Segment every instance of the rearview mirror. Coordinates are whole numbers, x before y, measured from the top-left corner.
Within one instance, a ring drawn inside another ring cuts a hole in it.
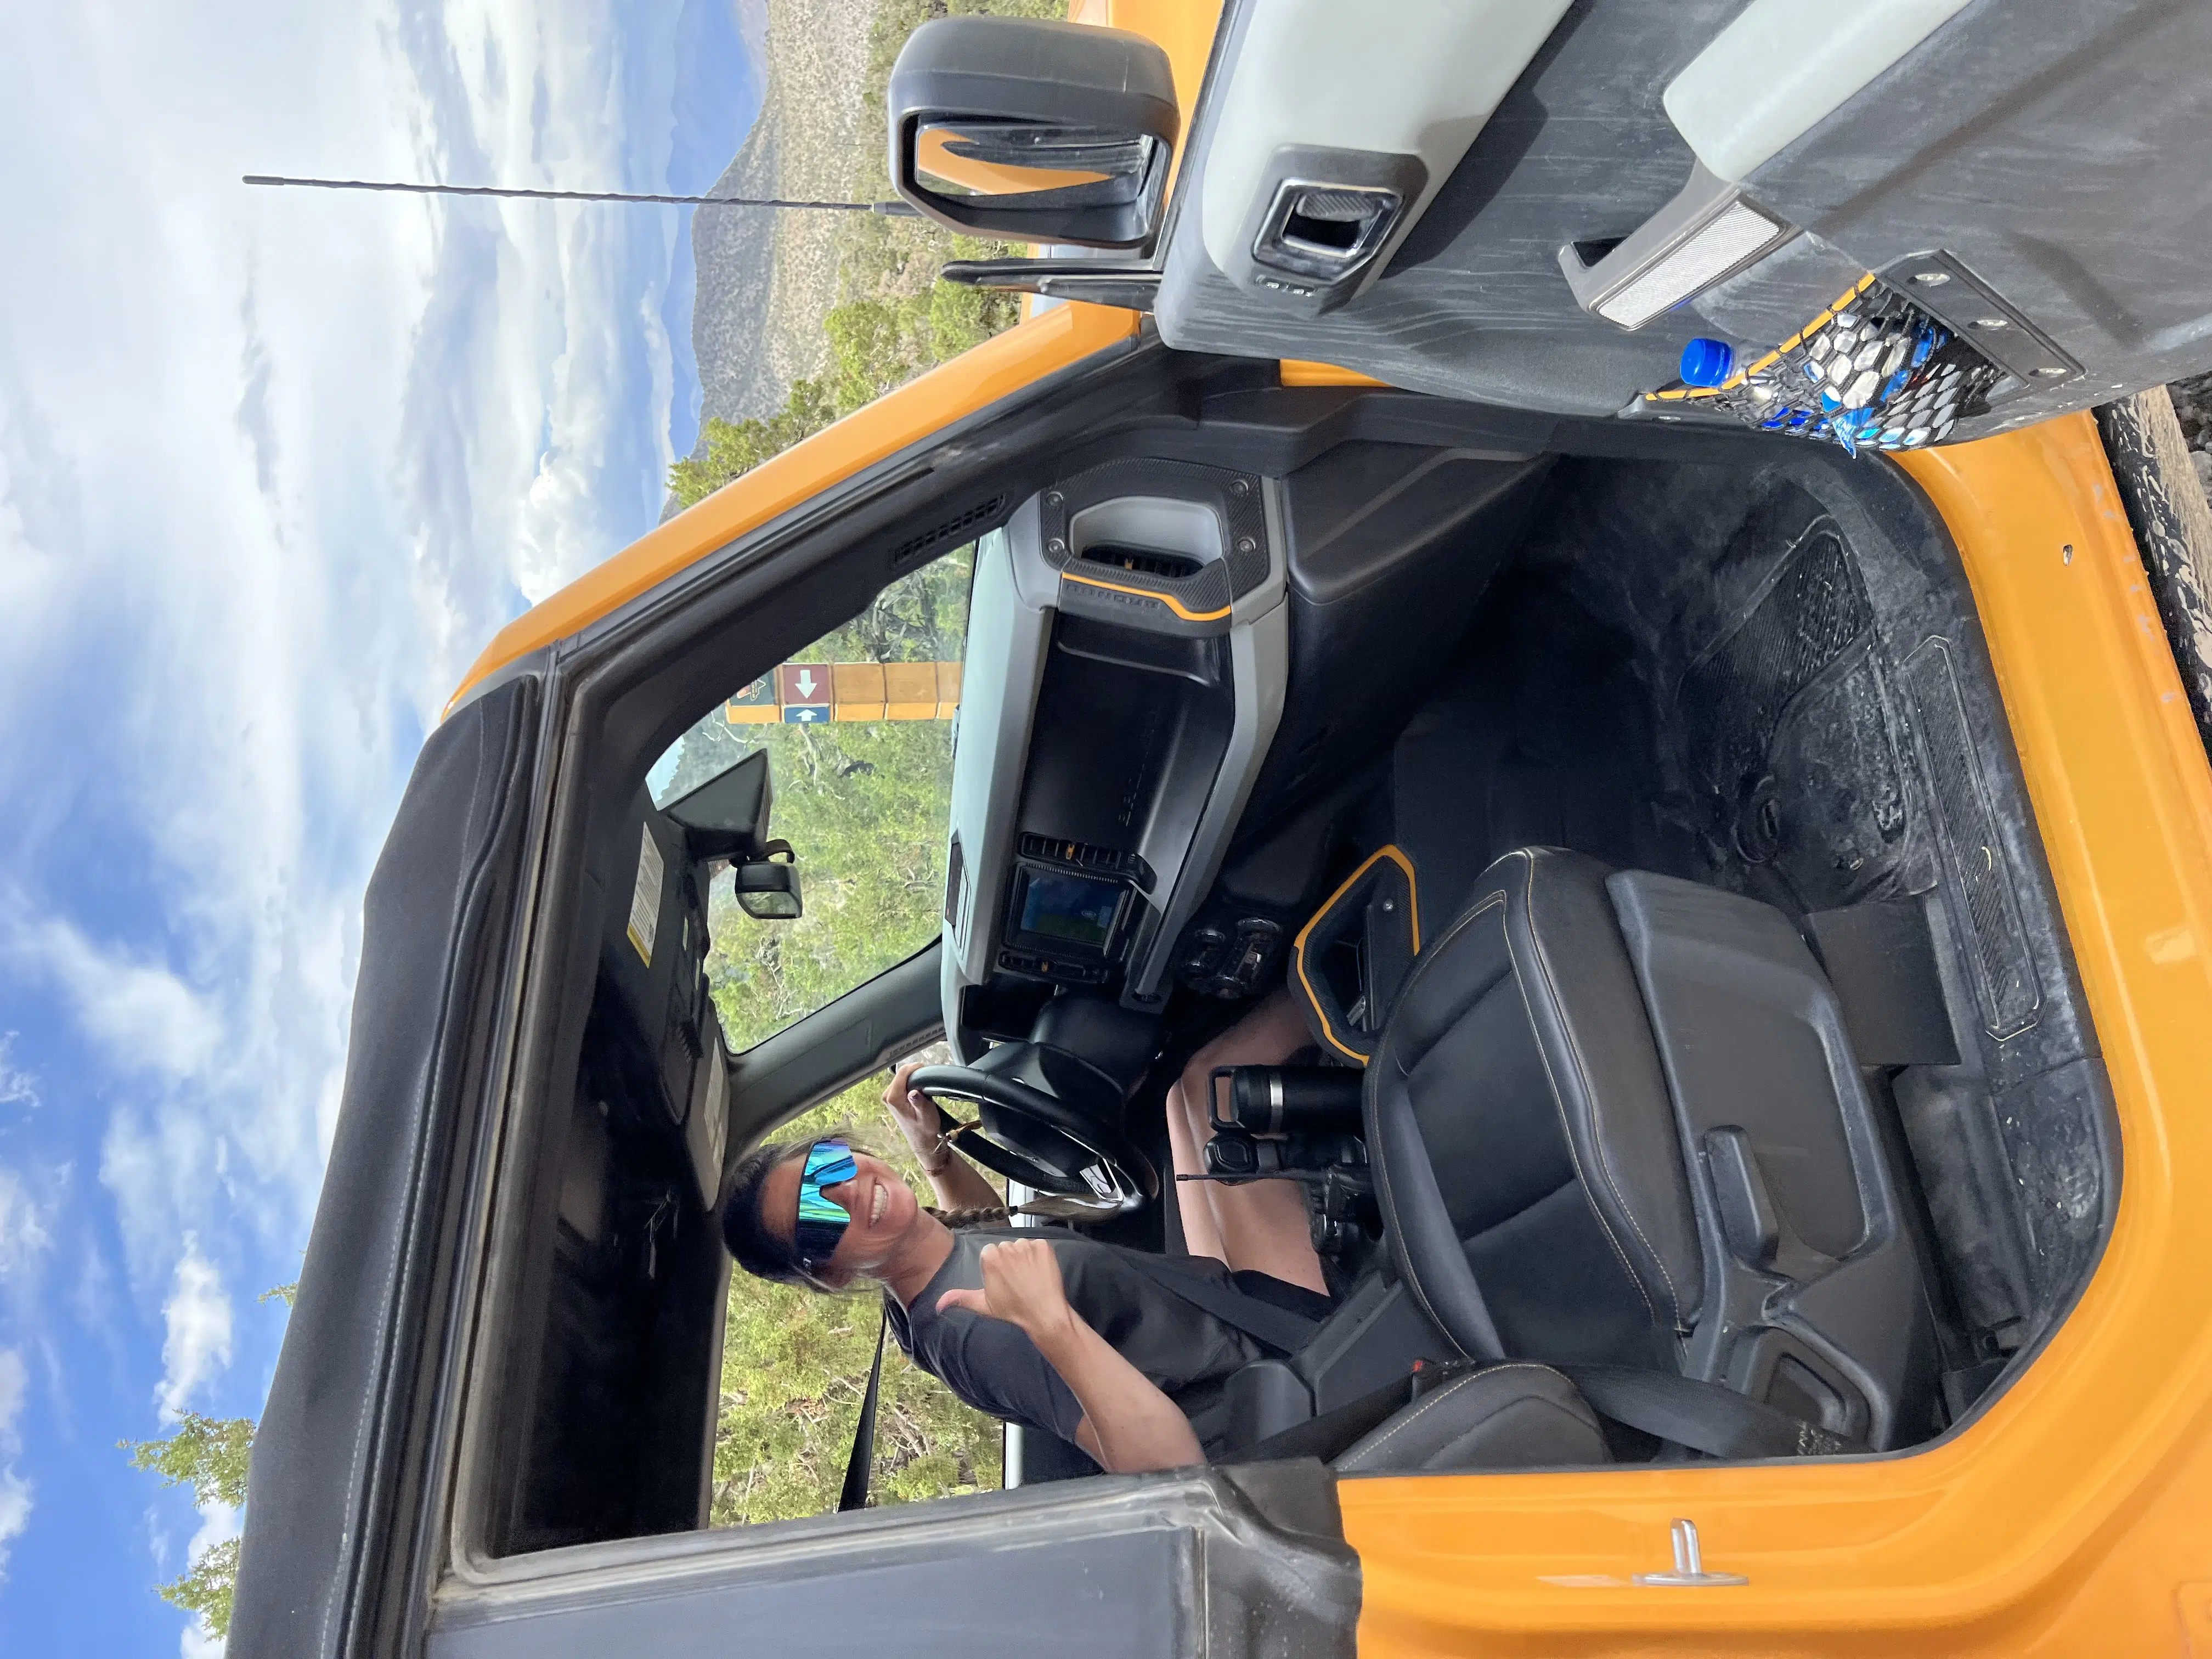
[[[766,921],[786,921],[799,919],[803,913],[803,901],[794,853],[787,842],[780,841],[769,843],[767,858],[733,866],[734,894],[741,908],[751,918]],[[774,861],[777,854],[782,854],[783,862]]]
[[[1146,246],[1158,229],[1179,119],[1168,58],[1156,44],[1133,33],[1064,22],[963,15],[926,22],[909,37],[892,70],[887,91],[893,185],[898,194],[926,216],[957,231],[1024,241],[1119,249]]]

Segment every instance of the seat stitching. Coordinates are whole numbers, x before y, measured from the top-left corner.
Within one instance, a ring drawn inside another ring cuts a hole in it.
[[[1674,1311],[1675,1329],[1681,1328],[1681,1298],[1662,1256],[1647,1236],[1613,1176],[1601,1139],[1593,1133],[1594,1155],[1617,1204],[1651,1259],[1667,1288]],[[1589,1086],[1587,1069],[1571,1022],[1565,1017],[1565,1004],[1559,1000],[1540,936],[1533,921],[1534,859],[1530,860],[1525,901],[1531,915],[1530,936],[1540,969],[1544,972],[1547,987],[1562,1012],[1560,1023],[1587,1095],[1595,1105],[1595,1095]]]
[[[1553,1095],[1564,1139],[1578,1182],[1587,1189],[1589,1182],[1581,1161],[1558,1081],[1530,1004],[1525,975],[1522,973],[1510,925],[1505,929],[1506,946],[1516,968],[1515,979],[1535,1042],[1535,1047],[1546,1073],[1547,1084]],[[1620,1265],[1646,1307],[1648,1316],[1656,1321],[1656,1310],[1640,1277],[1628,1256],[1613,1227],[1601,1209],[1592,1200],[1589,1206]],[[1532,892],[1534,859],[1525,852],[1509,855],[1523,858],[1528,867],[1528,892]],[[1546,986],[1556,1002],[1557,992],[1547,968]],[[1584,1090],[1588,1092],[1587,1073],[1582,1071],[1578,1052],[1575,1054],[1577,1068],[1582,1076]],[[1540,947],[1538,951],[1539,967],[1544,966]],[[1571,1053],[1575,1052],[1571,1032],[1568,1039]],[[1530,931],[1533,940],[1535,933],[1532,918]],[[1609,1171],[1606,1173],[1609,1185],[1611,1182]],[[1617,1188],[1613,1194],[1619,1201]],[[1644,1248],[1650,1249],[1647,1239]],[[1633,1225],[1632,1214],[1628,1218]]]
[[[1577,1183],[1588,1188],[1588,1179],[1583,1170],[1557,1079],[1529,1003],[1527,985],[1515,947],[1509,921],[1504,933],[1510,959],[1513,962],[1516,992],[1520,994],[1540,1062],[1543,1066]],[[1646,1307],[1648,1316],[1656,1319],[1656,1310],[1608,1219],[1593,1201],[1589,1205],[1620,1267]],[[1507,855],[1521,858],[1528,867],[1527,894],[1533,894],[1534,856],[1524,851]],[[1547,970],[1547,986],[1557,997]],[[1532,939],[1536,932],[1531,921]],[[1583,1078],[1587,1091],[1587,1075]]]
[[[1465,1357],[1473,1358],[1427,1297],[1412,1262],[1410,1253],[1402,1253],[1405,1257],[1404,1281],[1431,1324]],[[1390,1191],[1390,1183],[1382,1161],[1376,1160],[1374,1166],[1377,1176],[1379,1194],[1387,1213],[1386,1223],[1402,1239],[1402,1227],[1399,1225],[1395,1205]]]
[[[1370,1455],[1378,1451],[1401,1431],[1410,1426],[1429,1410],[1468,1384],[1510,1370],[1529,1369],[1559,1376],[1552,1367],[1536,1362],[1509,1361],[1486,1368],[1482,1370],[1454,1380],[1420,1402],[1410,1413],[1395,1421],[1366,1449]]]
[[[1399,993],[1398,1006],[1404,1006],[1414,981],[1418,979],[1422,967],[1437,960],[1444,947],[1463,930],[1493,906],[1504,903],[1510,896],[1504,889],[1495,890],[1464,912],[1441,937],[1432,942],[1422,956],[1407,983]],[[1410,1076],[1410,1073],[1394,1050],[1393,1059],[1402,1076]]]
[[[1411,1260],[1410,1253],[1406,1253],[1404,1280],[1431,1322],[1466,1357],[1474,1358],[1453,1333],[1426,1296]],[[1509,896],[1505,890],[1498,888],[1466,912],[1431,946],[1425,960],[1434,963],[1443,946],[1478,917],[1495,905],[1505,903]],[[1374,1160],[1379,1197],[1386,1213],[1386,1223],[1402,1240],[1403,1233],[1398,1218],[1384,1160]],[[1391,1058],[1402,1077],[1411,1076],[1394,1046],[1386,1036],[1385,1042],[1391,1049]],[[1400,994],[1400,1006],[1403,1006],[1412,988],[1412,978]],[[1421,968],[1417,964],[1413,978],[1417,979]],[[1509,958],[1510,952],[1510,930],[1508,930]],[[1411,1113],[1410,1101],[1406,1109]]]
[[[1401,1250],[1406,1267],[1404,1278],[1408,1288],[1433,1326],[1464,1355],[1466,1352],[1427,1299],[1413,1269],[1409,1253]],[[1402,1228],[1399,1224],[1386,1161],[1379,1158],[1373,1159],[1378,1199],[1384,1213],[1385,1227],[1402,1239]]]

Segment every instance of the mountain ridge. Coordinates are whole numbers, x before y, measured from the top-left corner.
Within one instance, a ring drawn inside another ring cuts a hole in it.
[[[702,209],[693,222],[696,276],[691,337],[702,386],[702,437],[692,453],[703,456],[705,421],[764,418],[783,407],[794,379],[820,376],[830,362],[821,319],[836,301],[838,214],[787,210]],[[763,103],[750,134],[709,193],[830,200],[853,200],[868,58],[872,0],[768,0]]]

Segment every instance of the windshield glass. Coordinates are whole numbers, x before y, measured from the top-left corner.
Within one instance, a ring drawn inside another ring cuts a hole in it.
[[[804,915],[793,921],[756,921],[738,909],[727,872],[717,874],[710,891],[708,979],[729,1047],[740,1052],[908,957],[938,934],[943,896],[952,746],[975,549],[971,543],[893,582],[862,614],[759,678],[733,688],[722,705],[684,734],[654,765],[647,780],[655,806],[664,806],[760,748],[769,750],[773,799],[770,834],[793,844],[803,886]]]

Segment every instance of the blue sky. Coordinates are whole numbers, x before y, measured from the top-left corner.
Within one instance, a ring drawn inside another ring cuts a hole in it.
[[[678,210],[465,203],[244,189],[248,171],[697,191],[728,163],[758,108],[759,0],[652,0],[618,8],[560,0],[320,0],[314,6],[13,3],[0,70],[0,153],[9,170],[8,257],[0,264],[0,1652],[189,1656],[204,1644],[151,1588],[237,1524],[130,1469],[115,1443],[158,1434],[177,1410],[258,1415],[285,1317],[257,1293],[295,1277],[337,1106],[365,880],[421,740],[463,668],[496,626],[653,525],[667,464],[696,434],[687,216]]]

